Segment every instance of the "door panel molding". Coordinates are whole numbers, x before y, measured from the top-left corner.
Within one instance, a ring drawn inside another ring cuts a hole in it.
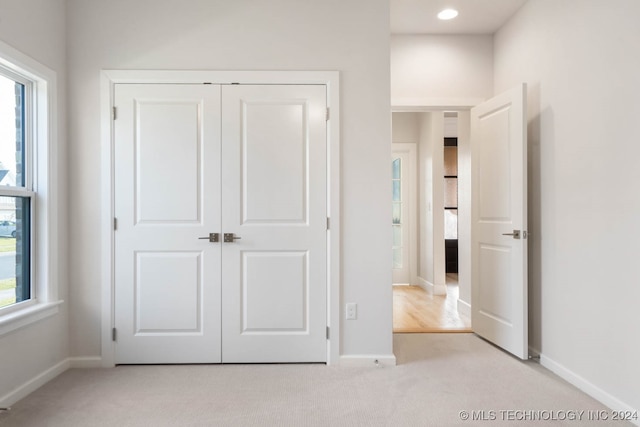
[[[340,290],[339,286],[341,266],[340,245],[341,238],[340,195],[339,82],[339,71],[174,71],[152,70],[103,70],[101,74],[101,159],[102,195],[101,206],[103,214],[100,236],[103,248],[101,294],[102,300],[101,355],[102,367],[115,367],[115,348],[112,338],[114,323],[114,287],[115,233],[114,229],[115,199],[114,179],[115,175],[114,140],[114,93],[116,84],[134,84],[138,83],[173,84],[187,83],[198,84],[286,84],[325,85],[327,94],[327,106],[332,112],[327,121],[327,216],[331,218],[331,226],[327,233],[327,324],[332,330],[331,340],[327,342],[327,364],[338,363],[341,351]]]

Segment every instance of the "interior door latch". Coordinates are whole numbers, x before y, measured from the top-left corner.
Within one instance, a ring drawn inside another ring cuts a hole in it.
[[[224,233],[223,237],[223,241],[227,243],[231,243],[235,241],[236,240],[241,239],[241,237],[233,235],[235,234],[233,233]]]
[[[208,240],[210,241],[208,242],[214,243],[219,242],[219,233],[209,233],[209,236],[205,237],[200,237],[197,239]]]
[[[513,230],[513,233],[502,233],[503,236],[511,236],[515,239],[520,239],[520,230]]]

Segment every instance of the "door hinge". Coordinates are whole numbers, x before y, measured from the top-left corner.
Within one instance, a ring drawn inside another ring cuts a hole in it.
[[[114,231],[117,230],[117,218],[114,217],[113,220],[113,227]]]
[[[330,108],[327,107],[326,110],[326,120],[327,122],[330,118]]]
[[[112,109],[112,115],[114,122],[117,118],[117,107],[114,106]]]
[[[331,218],[327,217],[326,225],[326,229],[329,230],[330,228],[330,219]]]
[[[115,327],[113,328],[112,329],[112,341],[114,341],[115,342],[117,338],[117,331]]]
[[[330,327],[327,326],[326,329],[326,339],[329,340],[330,338]]]

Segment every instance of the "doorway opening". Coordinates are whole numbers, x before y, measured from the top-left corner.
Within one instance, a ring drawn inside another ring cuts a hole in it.
[[[418,210],[418,249],[416,253],[417,275],[414,282],[434,296],[447,294],[444,246],[444,132],[445,111],[457,112],[458,152],[457,190],[458,270],[458,291],[457,308],[458,314],[468,314],[472,319],[473,332],[524,360],[528,357],[527,254],[527,145],[526,84],[522,83],[469,109],[465,106],[453,107],[394,107],[399,112],[420,110],[412,129],[418,152]],[[394,122],[392,141],[404,134],[397,129]]]
[[[469,244],[467,226],[459,221],[459,216],[466,222],[470,214],[470,199],[467,194],[470,187],[470,165],[468,161],[468,113],[455,111],[423,111],[419,112],[394,112],[392,116],[392,160],[393,262],[393,329],[395,333],[446,332],[471,332],[470,313],[466,310],[470,301],[468,262]],[[400,159],[399,151],[415,151],[415,159],[408,164],[406,159]],[[403,174],[402,166],[414,169],[412,174]],[[409,275],[396,273],[401,267],[409,270]],[[458,148],[460,138],[462,150]],[[458,273],[462,269],[462,280]],[[459,236],[462,230],[462,244]]]

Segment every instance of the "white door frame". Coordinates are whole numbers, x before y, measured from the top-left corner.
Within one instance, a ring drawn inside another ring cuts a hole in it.
[[[101,75],[101,169],[102,189],[101,211],[103,215],[101,223],[101,245],[103,249],[101,284],[102,310],[101,343],[101,366],[106,367],[115,367],[115,347],[112,337],[114,321],[114,253],[115,243],[114,222],[114,179],[115,175],[113,113],[115,84],[137,83],[194,84],[214,83],[219,84],[320,84],[327,86],[327,106],[331,111],[327,125],[327,181],[327,214],[330,219],[330,228],[327,235],[327,269],[327,325],[332,329],[331,339],[327,341],[327,364],[338,363],[340,358],[342,335],[340,316],[340,286],[341,256],[340,252],[341,232],[340,203],[340,149],[339,72],[335,71],[197,71],[135,70],[102,70]]]

